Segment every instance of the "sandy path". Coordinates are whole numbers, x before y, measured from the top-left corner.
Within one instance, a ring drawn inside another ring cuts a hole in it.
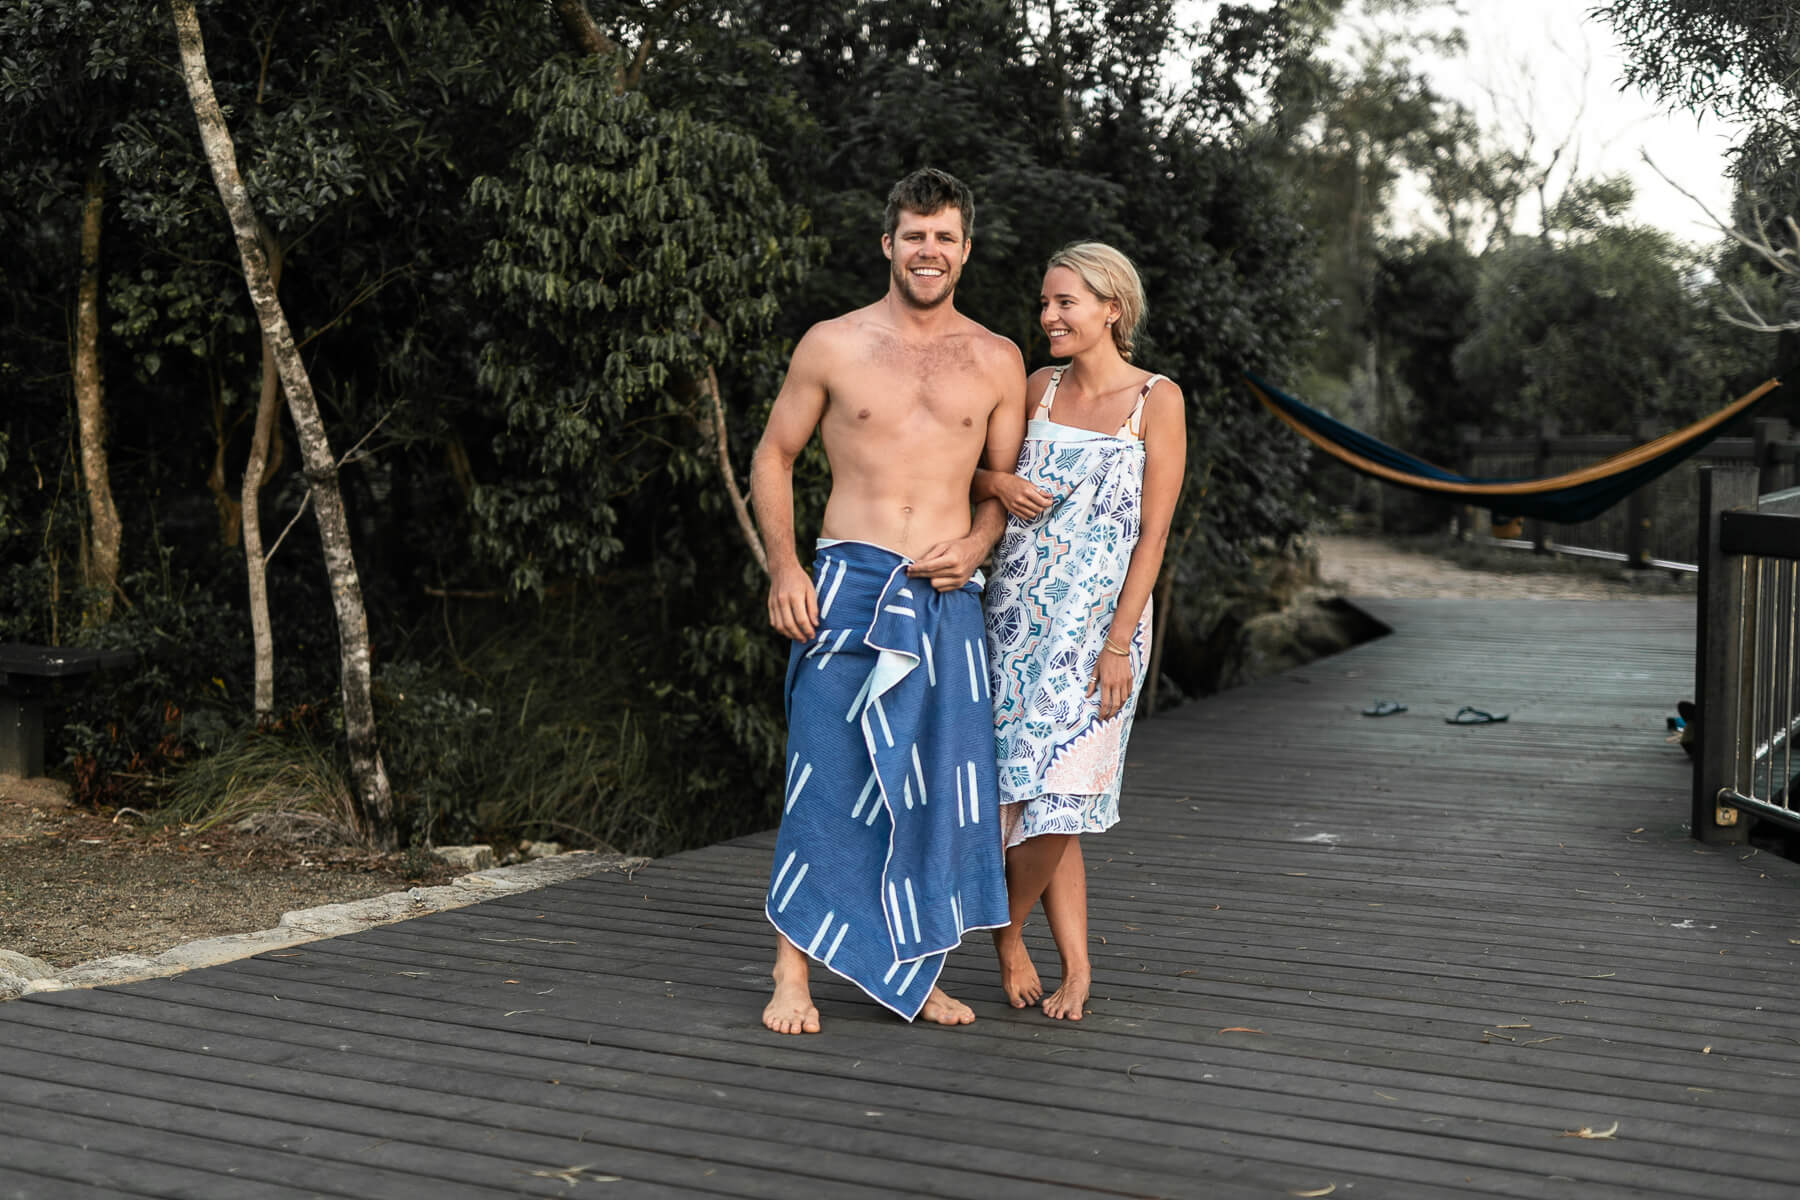
[[[1541,572],[1524,569],[1492,572],[1469,569],[1427,554],[1398,549],[1376,539],[1342,535],[1316,536],[1322,581],[1349,597],[1364,596],[1373,598],[1612,599],[1645,595],[1645,588],[1616,577],[1598,563],[1591,570],[1571,573],[1565,567]]]

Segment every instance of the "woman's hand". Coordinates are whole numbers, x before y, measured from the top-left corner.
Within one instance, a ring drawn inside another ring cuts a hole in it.
[[[1051,506],[1053,497],[1015,474],[995,472],[991,474],[987,486],[994,496],[999,499],[1009,513],[1025,521],[1033,521]]]
[[[1098,660],[1087,694],[1098,698],[1098,712],[1101,720],[1109,720],[1119,712],[1132,696],[1133,678],[1129,657],[1103,648]]]

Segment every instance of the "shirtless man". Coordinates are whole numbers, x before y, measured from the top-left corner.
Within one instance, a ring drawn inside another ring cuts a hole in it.
[[[821,591],[797,555],[792,510],[792,466],[817,427],[831,467],[832,484],[819,536],[893,552],[908,578],[928,582],[941,598],[964,590],[1001,532],[1006,514],[998,502],[984,501],[971,516],[970,485],[976,467],[1012,471],[1023,437],[1025,376],[1017,347],[956,311],[954,289],[970,253],[973,201],[966,186],[942,172],[925,168],[898,183],[889,197],[881,248],[892,264],[888,292],[877,302],[811,328],[799,342],[752,462],[751,490],[772,573],[767,607],[773,628],[793,640],[796,665],[821,628]],[[817,1033],[820,1020],[809,991],[809,955],[785,935],[778,939],[773,996],[762,1016],[767,1028],[780,1033]],[[934,986],[916,1014],[941,1025],[972,1022],[973,1011]],[[790,753],[802,737],[793,691],[814,673],[790,670],[790,686]],[[930,811],[953,823],[962,813],[959,775],[955,811],[934,787]],[[958,931],[986,927],[959,890]],[[882,795],[897,816],[910,819],[883,779]],[[910,1015],[852,976],[870,994],[905,1017]],[[931,668],[938,676],[948,671],[942,650]],[[771,921],[780,900],[771,889]],[[795,819],[790,799],[783,827]],[[790,776],[802,756],[791,752]]]

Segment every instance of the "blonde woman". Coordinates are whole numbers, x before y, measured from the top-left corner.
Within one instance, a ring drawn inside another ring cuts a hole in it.
[[[996,552],[985,612],[996,723],[1000,824],[1005,841],[1010,925],[995,933],[1003,987],[1014,1008],[1038,1003],[1051,1018],[1081,1020],[1090,988],[1085,877],[1079,838],[1115,824],[1126,746],[1149,655],[1152,595],[1185,468],[1186,430],[1182,393],[1177,385],[1132,363],[1133,335],[1144,313],[1143,289],[1130,259],[1103,243],[1070,244],[1051,258],[1043,282],[1039,318],[1054,355],[1069,363],[1038,371],[1029,380],[1025,408],[1031,416],[1015,474],[978,472],[975,495],[999,497],[1010,515]],[[1021,937],[1024,921],[1040,900],[1062,963],[1059,987],[1047,997]]]

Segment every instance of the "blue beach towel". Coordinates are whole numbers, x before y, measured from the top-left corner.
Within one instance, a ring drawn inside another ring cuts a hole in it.
[[[1005,926],[1008,914],[996,800],[994,741],[979,581],[947,594],[904,575],[909,559],[867,543],[821,540],[813,571],[821,616],[816,637],[792,649],[786,684],[788,735],[784,809],[764,911],[787,940],[909,1021],[917,1016],[950,951],[967,931]]]

